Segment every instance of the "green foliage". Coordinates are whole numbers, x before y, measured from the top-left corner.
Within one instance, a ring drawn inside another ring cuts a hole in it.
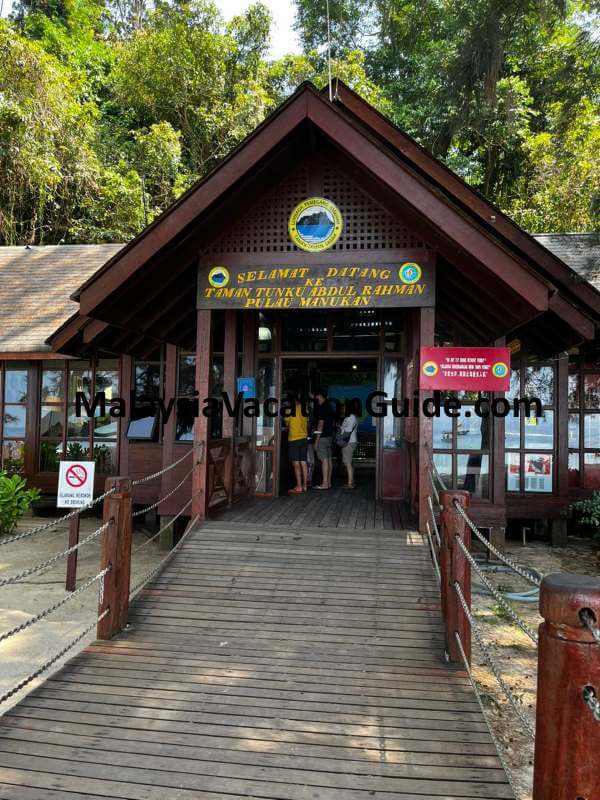
[[[579,522],[590,526],[593,530],[593,535],[595,540],[600,544],[600,491],[594,491],[590,497],[571,503],[568,511],[576,513]]]
[[[9,534],[13,531],[18,521],[30,507],[32,503],[40,497],[40,490],[36,488],[28,489],[25,480],[17,474],[10,476],[4,472],[0,472],[0,535]]]

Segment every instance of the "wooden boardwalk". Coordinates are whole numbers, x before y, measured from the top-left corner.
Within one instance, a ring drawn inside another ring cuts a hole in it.
[[[216,521],[192,533],[165,569],[132,604],[130,629],[109,643],[94,643],[0,719],[0,798],[23,800],[95,800],[102,797],[135,800],[230,800],[256,798],[283,800],[407,800],[513,797],[469,684],[462,672],[443,663],[438,590],[421,536],[404,532],[264,527]]]

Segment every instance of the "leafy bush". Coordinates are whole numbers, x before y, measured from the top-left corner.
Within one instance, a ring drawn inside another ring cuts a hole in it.
[[[32,502],[40,497],[40,490],[36,488],[28,488],[25,480],[17,474],[10,476],[4,472],[0,472],[0,534],[10,534],[14,529],[17,522],[29,508]]]
[[[576,512],[578,522],[582,523],[589,526],[593,529],[593,538],[600,546],[600,491],[594,491],[590,497],[571,503],[569,507],[569,511]]]

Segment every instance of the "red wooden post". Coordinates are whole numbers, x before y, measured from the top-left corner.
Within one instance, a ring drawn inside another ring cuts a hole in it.
[[[101,550],[101,570],[110,565],[111,569],[104,577],[104,590],[99,603],[99,616],[109,607],[109,612],[97,625],[97,639],[109,639],[124,628],[127,624],[128,616],[132,535],[132,512],[131,481],[127,478],[108,478],[106,484],[106,492],[114,487],[116,491],[104,498],[103,521],[111,523],[102,535]]]
[[[77,566],[78,554],[78,548],[67,556],[67,564],[65,590],[70,592],[74,591],[76,587]],[[79,542],[80,524],[80,513],[78,512],[69,520],[69,529],[68,548],[76,546]]]
[[[588,608],[596,618],[596,624],[600,623],[600,579],[576,574],[553,574],[543,579],[540,592],[540,613],[544,620],[539,629],[539,640],[534,781],[533,800],[594,800],[598,795],[600,784],[600,725],[584,701],[584,689],[589,686],[594,689],[596,697],[600,698],[600,645],[581,620],[580,611]]]
[[[455,638],[455,631],[459,634],[467,660],[471,664],[471,631],[470,624],[453,585],[457,582],[469,607],[471,606],[471,567],[461,548],[456,541],[457,536],[461,538],[468,550],[471,545],[471,531],[454,506],[454,500],[458,501],[464,509],[468,509],[470,497],[469,492],[460,490],[440,492],[441,514],[441,536],[442,544],[440,552],[441,589],[442,612],[445,622],[447,651],[450,661],[462,663],[462,657]]]

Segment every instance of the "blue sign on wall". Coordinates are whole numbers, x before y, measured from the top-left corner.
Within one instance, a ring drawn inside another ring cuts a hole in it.
[[[256,379],[253,377],[237,377],[237,394],[241,393],[245,399],[252,399],[256,397]]]

